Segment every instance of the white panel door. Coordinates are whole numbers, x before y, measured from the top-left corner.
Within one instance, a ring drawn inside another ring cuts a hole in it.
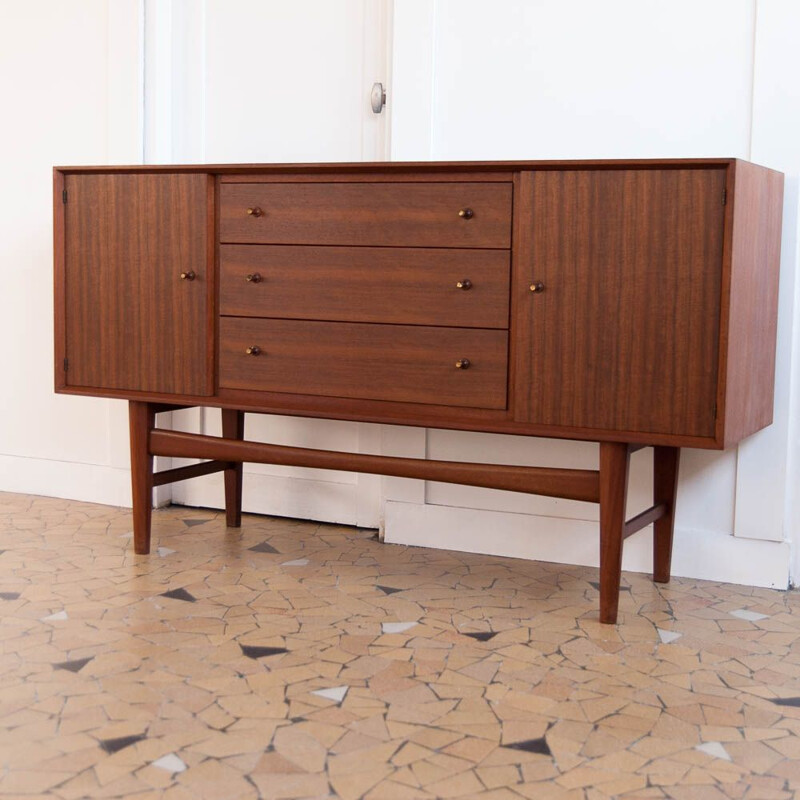
[[[375,116],[368,102],[373,81],[386,82],[386,3],[360,0],[208,0],[202,3],[175,2],[161,29],[170,28],[172,84],[167,92],[173,113],[170,160],[214,163],[353,161],[383,159],[386,112]],[[378,524],[380,480],[373,477],[337,472],[246,464],[244,484],[244,508],[249,511],[371,526]],[[373,450],[380,432],[372,425],[247,414],[244,435],[249,439],[291,445],[363,452]],[[222,481],[218,475],[174,485],[173,501],[190,505],[222,507]],[[220,434],[219,411],[211,410],[174,413],[173,426],[213,434]],[[155,13],[164,13],[160,3]]]
[[[394,5],[392,155],[393,159],[584,159],[589,158],[750,157],[754,68],[755,0],[676,0],[667,4],[632,0],[511,0],[487,5],[479,0],[412,0]],[[387,481],[386,539],[569,562],[597,563],[596,505],[441,484]],[[703,534],[729,537],[735,528],[737,454],[684,450],[676,525],[692,541],[676,549],[676,574],[711,575],[715,566],[698,555],[691,564],[682,556],[703,552]],[[442,431],[417,432],[413,455],[450,460],[485,460],[534,465],[593,467],[597,462],[597,445]],[[648,503],[652,474],[649,451],[635,454],[628,512],[635,513]],[[625,546],[626,569],[648,570],[651,549],[644,532]],[[772,476],[776,470],[762,459],[757,467]],[[769,583],[768,571],[753,580]]]

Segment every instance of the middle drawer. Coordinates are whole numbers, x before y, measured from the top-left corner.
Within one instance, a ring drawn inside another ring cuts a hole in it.
[[[220,247],[220,313],[224,315],[299,319],[490,328],[507,328],[509,323],[509,285],[510,257],[508,251],[398,248],[224,245]]]
[[[221,388],[496,409],[506,409],[508,333],[503,330],[482,330],[439,327],[220,317],[219,384]]]

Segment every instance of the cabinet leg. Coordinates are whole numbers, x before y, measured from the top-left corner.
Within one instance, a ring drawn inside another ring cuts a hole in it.
[[[673,447],[658,447],[654,447],[654,504],[664,503],[667,509],[666,514],[654,523],[653,581],[664,583],[670,581],[672,547],[674,524],[674,514],[679,466],[680,449]]]
[[[239,462],[234,464],[229,468],[224,470],[226,521],[226,526],[231,527],[241,527],[243,464]],[[222,409],[222,432],[224,438],[242,440],[244,436],[244,412],[230,409]]]
[[[155,411],[150,403],[129,400],[129,415],[133,519],[134,549],[136,554],[148,554],[150,550],[153,482],[153,457],[149,450],[149,434],[155,424]]]
[[[600,466],[599,470],[600,488],[600,622],[614,624],[617,619],[621,575],[623,532],[624,531],[629,459],[630,455],[628,445],[624,443],[600,443]]]

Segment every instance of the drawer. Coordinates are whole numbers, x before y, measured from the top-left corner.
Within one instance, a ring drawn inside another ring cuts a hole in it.
[[[510,255],[507,251],[454,249],[239,245],[223,245],[220,249],[221,284],[220,291],[221,313],[226,315],[297,319],[395,323],[465,327],[508,328]]]
[[[372,183],[350,182],[346,183],[223,183],[220,188],[220,238],[223,243],[240,243],[442,247],[509,248],[511,237],[512,184],[508,182],[456,182]]]
[[[320,322],[222,317],[220,321],[220,349],[219,380],[221,388],[238,389],[497,409],[506,408],[507,360],[508,339],[506,331],[338,322]],[[469,360],[469,368],[456,368],[456,361]],[[247,354],[247,348],[259,348],[258,355]]]

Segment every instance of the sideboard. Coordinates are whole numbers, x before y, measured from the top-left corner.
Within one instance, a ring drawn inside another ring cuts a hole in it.
[[[149,553],[153,486],[223,471],[228,526],[240,526],[243,461],[369,472],[525,492],[600,503],[600,620],[616,622],[623,539],[654,522],[653,580],[669,581],[680,447],[725,449],[770,423],[772,415],[783,175],[736,158],[683,160],[68,167],[55,169],[55,391],[129,400],[135,553]],[[244,438],[245,411],[598,441],[600,461],[596,470],[463,463],[296,448],[249,441]],[[653,506],[631,519],[624,518],[629,460],[634,449],[654,448]],[[186,406],[220,407],[223,436],[217,437],[158,429],[156,414]],[[154,455],[199,459],[200,463],[154,473]]]

